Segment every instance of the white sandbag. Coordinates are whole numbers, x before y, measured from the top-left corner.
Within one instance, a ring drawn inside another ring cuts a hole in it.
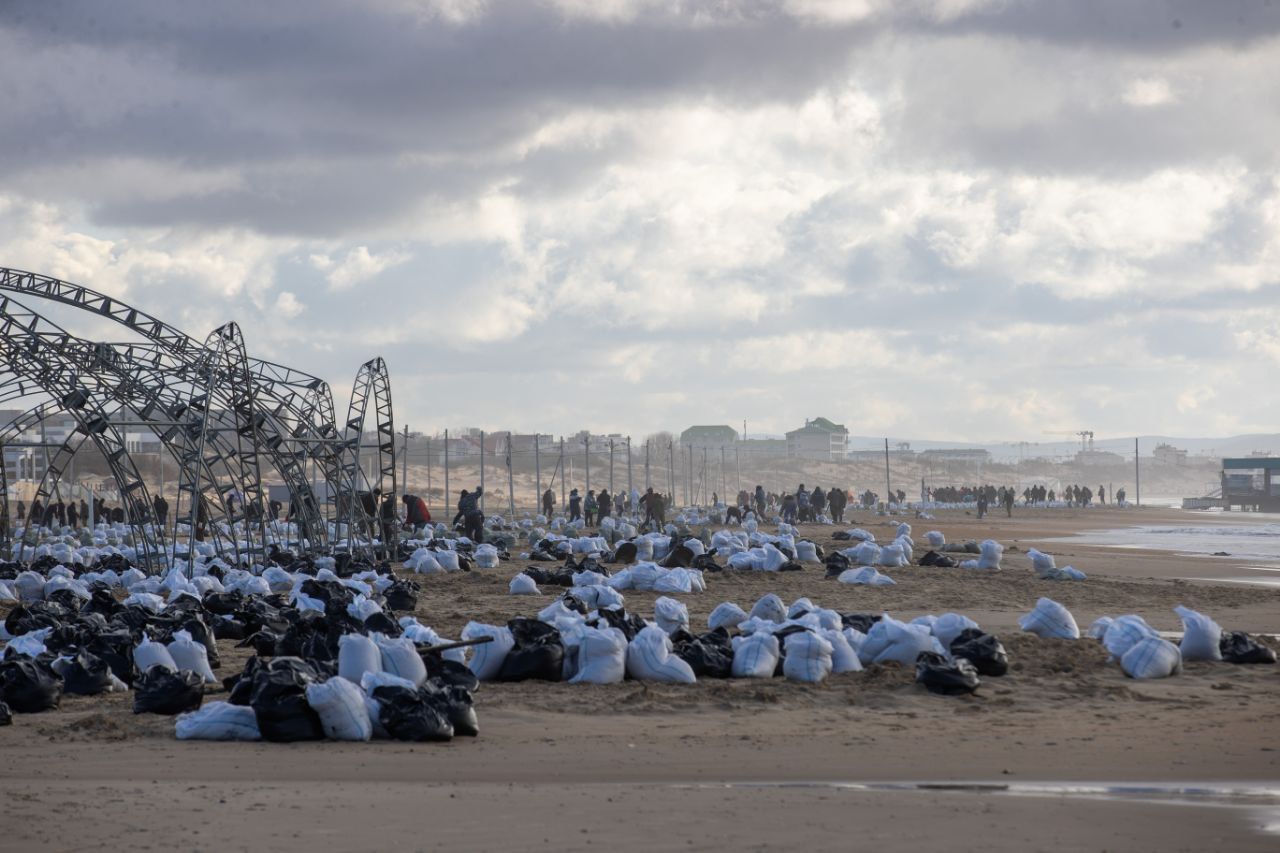
[[[810,631],[804,631],[791,634],[786,637],[784,645],[783,672],[787,679],[804,682],[815,683],[825,680],[832,672],[833,664],[832,658],[833,650],[831,643],[821,636]]]
[[[967,629],[979,629],[980,627],[975,621],[964,615],[955,613],[947,613],[939,616],[932,626],[932,633],[939,641],[943,647],[949,649],[952,641],[963,631]]]
[[[9,640],[4,649],[3,657],[8,658],[18,655],[35,658],[47,651],[44,641],[52,632],[52,628],[46,628],[24,634]],[[0,631],[4,627],[0,625]]]
[[[202,643],[194,641],[189,631],[181,630],[174,633],[172,641],[167,645],[167,649],[178,670],[187,670],[200,675],[206,684],[216,684],[220,683],[214,674],[208,661],[206,646]]]
[[[361,690],[370,697],[376,689],[380,687],[390,686],[399,687],[410,690],[415,690],[417,686],[410,680],[388,673],[380,671],[376,672],[370,671],[363,674],[359,682]]]
[[[939,531],[934,530],[926,533],[925,538],[928,545],[932,548],[939,548],[946,544],[945,536]]]
[[[638,632],[626,649],[626,672],[636,680],[695,684],[696,678],[689,664],[672,653],[672,644],[668,635],[659,626],[647,626]]]
[[[694,592],[693,577],[687,569],[678,568],[670,570],[662,570],[654,582],[653,590],[657,592],[684,593]]]
[[[787,610],[787,620],[797,619],[807,613],[817,610],[816,605],[807,597],[801,597],[793,601]]]
[[[484,543],[477,546],[472,554],[477,567],[483,569],[489,569],[496,568],[499,564],[499,554],[498,549],[493,545],[488,543]]]
[[[628,643],[623,632],[615,628],[594,628],[583,625],[578,642],[577,673],[570,679],[570,683],[608,684],[621,682],[625,678]]]
[[[908,565],[909,563],[901,543],[895,541],[881,548],[876,561],[876,565],[884,567],[902,567]]]
[[[145,592],[138,592],[132,594],[125,599],[121,604],[125,607],[138,606],[146,609],[153,613],[159,613],[164,610],[166,604],[164,599],[157,594]]]
[[[876,564],[880,554],[880,547],[873,542],[863,541],[852,549],[845,552],[850,559],[857,564],[863,566],[870,566]]]
[[[977,569],[988,570],[999,570],[1003,551],[1003,546],[993,540],[989,539],[983,541],[980,545],[980,554],[977,564]]]
[[[540,595],[541,591],[532,577],[522,572],[512,577],[509,586],[509,592],[513,595]]]
[[[343,677],[334,677],[322,683],[311,683],[306,688],[306,701],[319,717],[323,730],[329,739],[344,741],[367,741],[371,739],[373,727],[365,705],[365,696],[359,687]]]
[[[861,671],[863,667],[856,651],[842,631],[838,629],[820,629],[817,633],[831,645],[832,649],[831,657],[832,671],[837,674],[847,672]]]
[[[711,631],[721,627],[731,630],[741,623],[747,620],[748,616],[739,606],[731,602],[723,602],[713,609],[708,618],[708,626]]]
[[[372,615],[382,612],[382,608],[377,602],[362,595],[356,595],[353,600],[346,608],[348,614],[358,622],[362,624]]]
[[[293,576],[287,571],[277,566],[271,566],[262,572],[261,576],[267,583],[272,593],[284,593],[290,591],[293,586]]]
[[[410,681],[417,687],[426,680],[427,674],[425,664],[417,652],[414,643],[406,637],[390,638],[376,633],[375,642],[380,654],[380,662],[382,671]]]
[[[1103,616],[1094,621],[1088,630],[1087,634],[1090,638],[1102,640],[1107,630],[1114,620],[1111,617]]]
[[[932,652],[947,655],[947,650],[943,649],[936,637],[931,634],[926,626],[903,623],[893,619],[886,618],[873,625],[867,639],[859,653],[863,663],[867,662],[867,649],[878,629],[883,635],[883,646],[870,662],[879,664],[893,662],[910,665],[915,663],[921,652]]]
[[[1044,553],[1033,548],[1028,550],[1027,555],[1031,562],[1034,570],[1040,577],[1045,577],[1050,573],[1054,571],[1056,567],[1055,560],[1052,556]]]
[[[765,571],[777,572],[788,560],[787,556],[771,543],[766,543],[762,546],[765,553],[764,563],[762,567]]]
[[[755,604],[749,614],[749,618],[760,618],[776,623],[785,622],[787,609],[779,596],[773,593],[769,593],[759,599]]]
[[[19,573],[13,582],[13,588],[21,601],[26,602],[43,600],[45,587],[47,581],[42,574],[27,570]]]
[[[1044,638],[1078,639],[1080,635],[1078,627],[1071,613],[1062,604],[1047,598],[1040,598],[1032,611],[1019,619],[1019,625],[1022,630]]]
[[[339,638],[339,676],[356,684],[360,683],[363,675],[368,672],[381,672],[381,654],[376,644],[368,637],[358,634],[346,634]]]
[[[199,710],[178,715],[175,722],[175,737],[181,740],[251,741],[262,740],[255,713],[251,707],[234,705],[224,701],[205,703]]]
[[[162,666],[173,672],[177,672],[179,668],[168,650],[164,645],[150,640],[148,634],[144,631],[142,641],[133,649],[133,657],[136,668],[140,673],[144,673],[153,666]]]
[[[890,577],[869,566],[865,566],[860,568],[844,570],[837,578],[838,582],[847,584],[858,585],[883,586],[896,585],[896,581]]]
[[[747,678],[771,678],[775,673],[780,655],[780,647],[777,636],[761,631],[744,637],[734,637],[732,641],[734,654],[731,669],[732,677]]]
[[[1181,605],[1174,608],[1174,612],[1181,618],[1184,628],[1184,633],[1180,646],[1181,660],[1222,660],[1220,645],[1222,628],[1214,619]]]
[[[1103,645],[1112,656],[1118,660],[1133,646],[1145,639],[1159,637],[1159,633],[1141,617],[1135,614],[1128,614],[1112,620],[1102,638]]]
[[[475,646],[467,665],[478,680],[487,681],[496,678],[508,653],[514,648],[514,638],[509,628],[473,622],[469,622],[460,634],[462,640],[472,640],[487,636],[494,637],[493,641]]]
[[[796,543],[796,559],[801,562],[819,562],[816,544],[808,540],[801,540]]]
[[[756,557],[750,550],[742,551],[730,555],[727,560],[727,568],[740,571],[745,570],[751,570],[755,568]]]
[[[460,570],[460,564],[457,552],[449,550],[439,550],[434,552],[434,559],[441,569],[447,572],[456,572]]]
[[[665,596],[656,599],[654,608],[655,620],[658,626],[668,634],[673,633],[677,630],[687,630],[689,626],[688,610],[685,604],[677,600]]]
[[[1162,678],[1181,673],[1182,661],[1178,647],[1169,642],[1158,637],[1150,637],[1140,641],[1130,648],[1119,661],[1124,674],[1136,679],[1145,679]]]
[[[425,574],[443,572],[444,569],[436,558],[436,552],[426,548],[419,548],[405,565],[416,573]]]

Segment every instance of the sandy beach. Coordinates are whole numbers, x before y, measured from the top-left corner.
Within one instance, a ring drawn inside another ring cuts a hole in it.
[[[899,585],[874,589],[837,584],[814,565],[799,573],[708,573],[706,593],[681,596],[697,629],[721,600],[749,607],[760,595],[807,596],[823,607],[907,617],[961,611],[1001,637],[1011,658],[1007,677],[986,679],[975,696],[933,696],[914,684],[912,669],[888,664],[809,685],[783,681],[705,681],[689,686],[626,683],[604,686],[533,683],[483,685],[476,698],[482,736],[441,745],[391,743],[230,744],[176,742],[171,718],[133,715],[128,695],[64,699],[61,709],[0,727],[0,810],[9,849],[139,849],[352,850],[378,848],[495,850],[628,848],[671,849],[998,849],[1265,850],[1280,844],[1280,669],[1190,662],[1180,677],[1151,682],[1128,680],[1095,641],[1048,641],[1017,632],[1016,620],[1045,595],[1067,605],[1083,629],[1097,616],[1138,613],[1160,630],[1181,630],[1172,606],[1184,604],[1207,613],[1228,629],[1280,633],[1280,589],[1220,580],[1240,576],[1251,562],[1055,541],[1082,532],[1146,525],[1259,524],[1250,516],[1201,516],[1173,510],[1017,511],[1012,518],[946,511],[935,520],[911,520],[918,543],[927,529],[943,530],[950,542],[994,537],[1007,547],[999,574],[913,567],[891,570]],[[495,571],[423,576],[417,617],[451,637],[469,620],[498,622],[535,613],[552,598],[508,596],[507,580],[525,564],[514,558]],[[1079,584],[1038,580],[1024,553],[1039,546],[1090,575]],[[844,527],[806,527],[804,533],[827,548],[834,530],[860,525],[885,540],[900,520],[856,514]],[[1143,784],[1145,790],[1118,797],[1035,787],[1061,783]],[[1235,796],[1175,795],[1153,789],[1160,785],[1228,788]],[[239,670],[247,653],[222,640],[222,676]],[[651,616],[654,593],[627,592],[627,610]],[[913,789],[917,783],[983,783],[983,787]]]

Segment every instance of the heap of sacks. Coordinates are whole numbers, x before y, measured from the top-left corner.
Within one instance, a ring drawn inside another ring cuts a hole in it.
[[[917,665],[917,679],[936,693],[972,692],[979,685],[978,674],[1003,675],[1007,667],[1007,656],[1000,642],[963,615],[924,616],[904,624],[887,615],[843,614],[816,606],[805,597],[787,607],[775,593],[764,596],[747,612],[732,602],[721,603],[709,615],[706,633],[693,634],[685,604],[665,596],[656,599],[652,622],[628,613],[616,594],[605,604],[590,604],[590,587],[574,587],[537,614],[536,619],[516,618],[504,626],[469,623],[461,634],[464,639],[491,637],[493,642],[477,647],[468,665],[480,681],[535,679],[581,683],[616,683],[624,679],[691,684],[699,678],[769,678],[781,675],[796,681],[820,682],[833,673],[857,671],[867,664],[893,662]]]
[[[215,560],[176,565],[162,577],[149,577],[116,557],[76,571],[62,565],[45,566],[47,578],[28,567],[0,566],[19,602],[5,617],[0,680],[0,717],[57,708],[63,693],[87,695],[132,689],[135,713],[181,714],[175,727],[179,738],[295,740],[330,738],[364,740],[377,735],[412,740],[440,740],[477,731],[470,691],[477,685],[457,650],[434,652],[442,639],[408,615],[397,619],[393,611],[411,611],[417,604],[417,584],[347,560],[348,577],[338,576],[334,558],[313,559],[283,556],[290,568],[274,564],[258,572],[230,568]],[[229,700],[202,706],[206,686],[219,684],[213,671],[221,667],[215,639],[229,639],[256,650],[241,672],[222,680]]]
[[[1184,630],[1179,646],[1166,640],[1140,616],[1133,614],[1116,617],[1102,617],[1095,621],[1088,631],[1089,636],[1101,642],[1126,675],[1136,679],[1162,678],[1180,674],[1183,661],[1224,661],[1241,664],[1275,663],[1275,652],[1243,632],[1225,632],[1212,618],[1180,605],[1173,610],[1183,622]],[[1034,609],[1019,620],[1021,629],[1041,637],[1074,640],[1079,639],[1081,635],[1074,617],[1062,604],[1047,598],[1041,598]]]

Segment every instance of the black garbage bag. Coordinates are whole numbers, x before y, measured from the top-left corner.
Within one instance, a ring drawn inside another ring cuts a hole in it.
[[[1231,632],[1223,631],[1220,640],[1220,649],[1224,661],[1237,664],[1274,664],[1277,660],[1277,655],[1272,649],[1263,645],[1244,632],[1235,631]]]
[[[700,636],[682,640],[677,642],[673,635],[674,653],[688,664],[698,678],[731,678],[733,651],[729,633],[725,628],[721,627]]]
[[[851,565],[848,557],[839,551],[834,551],[826,556],[824,563],[826,570],[826,577],[835,577],[849,569]]]
[[[853,613],[841,614],[842,620],[842,626],[845,628],[853,628],[864,634],[868,633],[872,625],[881,620],[881,615],[877,614]]]
[[[722,566],[717,563],[715,559],[716,549],[713,548],[702,554],[695,555],[691,564],[691,568],[706,572],[719,572],[724,570]]]
[[[931,692],[943,695],[960,695],[974,693],[980,684],[978,672],[967,659],[959,658],[949,661],[945,656],[932,652],[922,652],[917,658],[916,681],[924,686]]]
[[[619,607],[617,608],[605,608],[598,611],[600,618],[593,627],[601,627],[598,622],[602,620],[605,624],[604,627],[616,628],[622,632],[629,643],[633,640],[636,634],[646,626],[643,618],[634,614],[627,614],[625,610]]]
[[[385,590],[384,595],[386,606],[393,610],[405,612],[412,611],[416,608],[420,587],[418,583],[406,580],[398,580]]]
[[[90,601],[81,608],[81,613],[98,613],[108,618],[123,608],[121,604],[117,602],[109,589],[100,587],[92,589]]]
[[[945,567],[952,568],[958,565],[957,561],[953,558],[937,553],[936,551],[930,550],[919,559],[918,565],[922,566]]]
[[[404,632],[398,622],[387,613],[380,611],[369,615],[362,625],[367,632],[377,632],[392,638],[398,637]]]
[[[86,644],[85,650],[104,661],[110,668],[112,673],[127,685],[132,685],[138,674],[135,667],[132,654],[134,646],[133,637],[126,631],[121,629],[99,634]]]
[[[480,683],[470,669],[464,664],[443,658],[439,653],[424,652],[420,650],[419,655],[425,665],[428,679],[442,686],[456,686],[461,687],[473,694],[478,688]]]
[[[385,686],[374,689],[373,696],[380,705],[379,719],[391,738],[409,741],[447,741],[453,738],[454,732],[447,713],[440,704],[430,698],[430,693],[401,687]]]
[[[10,725],[12,724],[12,713],[10,708],[7,703],[0,701],[0,727]]]
[[[558,630],[552,626],[535,619],[518,618],[509,621],[508,625],[515,641],[515,646],[507,655],[497,677],[497,681],[510,682],[529,680],[562,681],[563,675],[564,647]]]
[[[256,655],[260,657],[269,657],[274,656],[282,635],[264,627],[236,644],[236,648],[253,648]]]
[[[259,665],[254,674],[249,704],[253,708],[260,732],[265,740],[275,742],[288,742],[324,739],[325,734],[319,717],[306,700],[305,689],[311,682],[322,681],[309,663],[298,658],[281,657]]]
[[[158,665],[151,667],[135,681],[133,710],[135,714],[152,713],[172,716],[184,712],[199,709],[203,700],[203,679],[199,674],[186,670],[174,672],[163,666]]]
[[[80,611],[83,600],[74,592],[70,589],[59,589],[47,595],[45,601],[56,603],[73,613]]]
[[[247,636],[247,626],[239,620],[233,617],[214,616],[211,622],[211,631],[215,639],[242,640]]]
[[[691,566],[695,555],[692,549],[683,544],[679,544],[672,547],[668,553],[659,563],[660,566],[667,568],[687,568]]]
[[[58,708],[63,689],[62,681],[50,668],[34,660],[20,656],[0,662],[0,700],[7,704],[12,711],[18,713],[35,713]]]
[[[583,615],[587,615],[590,611],[590,609],[583,600],[574,595],[570,592],[566,592],[560,599],[564,606],[568,609]]]
[[[996,636],[985,633],[979,629],[965,629],[950,643],[950,652],[954,658],[963,658],[969,661],[981,675],[996,677],[1005,675],[1008,670],[1008,658],[1006,650]]]
[[[464,688],[456,685],[444,685],[427,680],[418,690],[443,712],[453,729],[453,736],[477,737],[479,733],[477,716],[474,707],[472,694]]]
[[[220,593],[216,592],[209,592],[202,599],[205,607],[210,613],[220,616],[229,616],[234,614],[245,605],[245,596],[240,590]]]
[[[64,681],[64,693],[76,695],[96,695],[107,691],[111,685],[111,669],[108,663],[101,658],[87,651],[82,649],[61,667],[60,675]]]
[[[638,550],[634,541],[627,541],[618,545],[612,556],[612,562],[616,563],[629,564],[636,562]]]
[[[789,559],[780,566],[777,571],[782,572],[787,572],[804,571],[804,565],[793,559]]]

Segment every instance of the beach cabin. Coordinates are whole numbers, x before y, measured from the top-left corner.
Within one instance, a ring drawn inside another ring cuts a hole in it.
[[[1280,457],[1247,457],[1243,458],[1227,458],[1222,460],[1222,505],[1227,511],[1237,506],[1243,510],[1267,512],[1280,512]]]

